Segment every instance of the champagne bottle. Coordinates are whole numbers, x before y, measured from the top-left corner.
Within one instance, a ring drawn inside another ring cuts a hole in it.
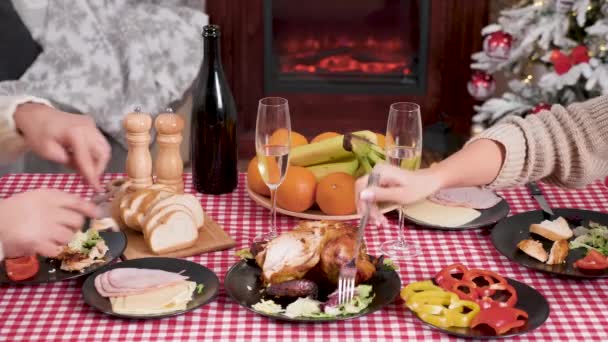
[[[191,159],[193,171],[193,185],[198,192],[209,194],[222,194],[232,192],[236,187],[238,182],[237,159],[237,112],[235,102],[224,73],[220,56],[220,28],[215,25],[206,25],[203,30],[204,56],[193,90],[192,122],[191,127]]]

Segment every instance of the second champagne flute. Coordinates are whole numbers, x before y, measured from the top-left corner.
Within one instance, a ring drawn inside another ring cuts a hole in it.
[[[410,170],[416,170],[420,167],[422,148],[422,129],[420,107],[416,103],[402,102],[391,104],[387,126],[385,147],[387,160],[391,165]],[[405,239],[404,234],[404,219],[403,208],[399,208],[398,236],[397,240],[384,243],[381,247],[382,253],[387,255],[393,259],[407,259],[412,258],[420,254],[420,247],[416,244]]]
[[[271,196],[271,226],[269,232],[257,236],[254,240],[256,242],[271,240],[277,236],[276,219],[276,191],[283,181],[289,164],[290,138],[291,130],[289,108],[287,99],[278,97],[263,98],[259,101],[257,118],[256,123],[256,130],[255,141],[259,172],[263,180],[270,190]]]

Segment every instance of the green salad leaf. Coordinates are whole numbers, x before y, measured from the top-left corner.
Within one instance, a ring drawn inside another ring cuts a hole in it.
[[[569,243],[570,249],[581,248],[594,249],[603,254],[608,256],[608,227],[602,225],[594,222],[590,222],[588,227],[577,227],[574,231],[576,238]]]

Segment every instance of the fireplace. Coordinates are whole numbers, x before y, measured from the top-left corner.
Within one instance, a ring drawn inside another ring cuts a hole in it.
[[[467,93],[466,84],[470,76],[470,54],[481,49],[480,31],[488,22],[488,1],[454,0],[205,0],[211,23],[220,25],[222,32],[222,56],[225,70],[239,110],[239,152],[242,159],[254,156],[254,137],[258,100],[267,96],[282,96],[289,100],[293,130],[310,138],[324,131],[346,132],[365,129],[381,132],[385,130],[390,103],[402,101],[415,102],[421,104],[423,123],[427,129],[440,123],[463,135],[469,134],[474,101]]]
[[[420,93],[426,86],[425,64],[427,52],[429,6],[427,1],[405,0],[367,0],[363,1],[339,0],[311,0],[300,2],[296,5],[291,0],[264,0],[264,83],[266,92],[365,93]]]

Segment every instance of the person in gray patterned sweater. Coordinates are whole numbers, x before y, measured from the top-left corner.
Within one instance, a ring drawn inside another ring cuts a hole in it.
[[[31,154],[18,159],[14,118],[16,111],[25,103],[36,103],[46,114],[61,113],[81,114],[91,119],[110,142],[112,157],[106,168],[106,172],[123,172],[126,153],[123,128],[121,124],[123,116],[138,106],[154,115],[182,100],[195,78],[202,58],[201,29],[208,21],[207,15],[202,12],[202,0],[117,0],[95,1],[47,0],[12,0],[12,5],[32,38],[40,48],[40,52],[26,70],[18,76],[2,77],[2,61],[0,61],[0,134],[0,153],[9,157],[4,172],[67,172],[66,168],[52,159],[48,162]],[[0,29],[0,44],[3,36],[11,31]],[[35,117],[25,115],[27,121]],[[18,51],[9,46],[7,51]],[[26,40],[19,38],[20,45]],[[12,147],[14,151],[5,151]]]
[[[8,165],[1,174],[10,171],[64,172],[64,167],[75,169],[98,191],[102,188],[98,177],[108,170],[123,171],[125,145],[121,122],[124,114],[139,106],[152,113],[160,112],[174,101],[181,99],[194,80],[202,55],[200,32],[208,17],[200,11],[201,2],[197,0],[151,0],[145,1],[123,0],[87,1],[55,0],[14,0],[0,2],[0,165]],[[86,217],[99,217],[99,208],[77,195],[50,189],[37,189],[12,196],[0,202],[0,258],[39,254],[47,256],[55,256],[82,226]],[[31,151],[30,164],[16,162],[25,151]],[[107,168],[112,149],[116,162]]]

